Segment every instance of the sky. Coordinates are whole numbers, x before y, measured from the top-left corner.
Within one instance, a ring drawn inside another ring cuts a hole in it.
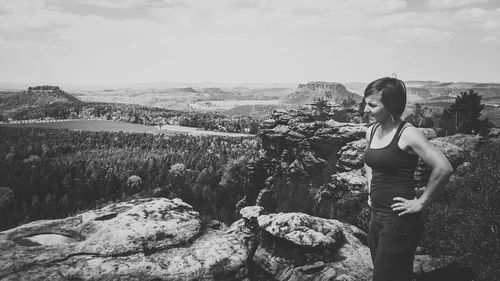
[[[235,0],[0,0],[0,82],[25,83],[100,85],[124,83],[170,82],[267,83],[279,82],[304,83],[311,81],[346,82],[368,82],[381,77],[394,75],[403,80],[429,80],[453,82],[500,82],[500,0]]]

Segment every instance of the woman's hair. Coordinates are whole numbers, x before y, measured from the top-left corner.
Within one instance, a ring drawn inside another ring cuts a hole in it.
[[[405,109],[407,96],[406,89],[404,82],[396,78],[385,77],[376,80],[370,83],[366,88],[364,92],[364,96],[365,98],[369,96],[381,92],[381,100],[385,108],[391,115],[394,119],[399,119],[403,113]]]

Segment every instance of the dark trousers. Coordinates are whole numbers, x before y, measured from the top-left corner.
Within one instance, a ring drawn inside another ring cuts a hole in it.
[[[421,213],[400,216],[394,214],[372,211],[368,233],[368,242],[374,267],[373,281],[411,281],[413,277],[413,262],[417,244],[422,237],[424,227]]]

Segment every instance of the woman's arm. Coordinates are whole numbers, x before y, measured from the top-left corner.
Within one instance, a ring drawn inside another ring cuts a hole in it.
[[[367,180],[368,190],[370,195],[371,187],[372,171],[372,170],[365,162],[364,167],[365,173]],[[376,126],[374,125],[367,127],[366,136],[366,148],[368,148],[371,132],[373,126]],[[370,196],[368,196],[368,204],[371,205],[371,203]]]
[[[371,205],[371,197],[370,199],[371,188],[372,170],[368,165],[364,164],[364,167],[367,180],[368,192],[368,200],[367,202],[370,207]]]
[[[415,213],[420,211],[434,201],[444,188],[453,172],[453,168],[445,156],[431,144],[427,140],[423,133],[414,127],[407,127],[401,136],[402,146],[407,150],[414,153],[420,157],[426,165],[428,165],[432,170],[428,183],[422,195],[417,199],[409,200],[399,197],[392,198],[398,202],[391,206],[394,211],[402,211],[399,216],[411,213]]]

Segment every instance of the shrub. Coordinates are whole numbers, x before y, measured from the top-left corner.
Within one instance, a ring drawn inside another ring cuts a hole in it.
[[[475,270],[476,280],[493,280],[500,275],[500,179],[500,142],[490,142],[482,147],[474,157],[470,159],[471,164],[462,176],[453,176],[441,201],[431,206],[428,211],[428,223],[424,246],[430,250],[433,255],[450,255],[458,258],[460,262],[470,266]]]

